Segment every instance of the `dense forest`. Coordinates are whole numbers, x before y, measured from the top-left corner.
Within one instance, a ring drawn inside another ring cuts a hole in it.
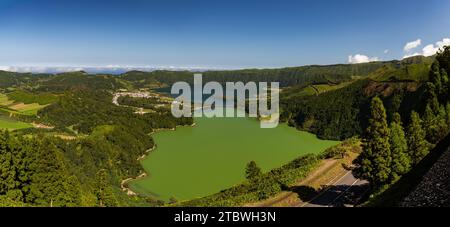
[[[80,184],[77,178],[69,173],[63,157],[63,152],[59,149],[50,141],[42,137],[34,138],[15,137],[4,131],[0,131],[0,164],[1,168],[0,195],[0,206],[23,206],[26,204],[40,206],[76,206],[81,204],[81,195]]]

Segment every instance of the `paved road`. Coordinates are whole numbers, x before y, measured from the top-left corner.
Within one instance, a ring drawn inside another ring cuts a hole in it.
[[[351,172],[352,171],[347,171],[341,176],[322,191],[319,195],[315,197],[310,201],[306,203],[301,204],[300,206],[305,207],[343,207],[354,206],[368,190],[368,185],[366,181],[360,180],[355,178]]]

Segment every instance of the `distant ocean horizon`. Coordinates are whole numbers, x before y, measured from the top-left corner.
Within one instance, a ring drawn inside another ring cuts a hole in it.
[[[0,71],[5,71],[23,73],[47,73],[54,74],[68,72],[72,72],[83,71],[87,73],[94,74],[99,74],[103,73],[108,74],[120,74],[125,73],[131,71],[141,71],[150,72],[159,70],[180,71],[185,71],[200,72],[212,70],[234,70],[239,68],[226,68],[204,67],[185,67],[163,66],[154,66],[156,67],[148,66],[137,67],[131,66],[72,66],[67,67],[63,66],[0,66]]]
[[[0,66],[0,71],[16,72],[21,73],[44,73],[55,74],[67,72],[72,72],[83,71],[87,73],[94,74],[122,74],[131,71],[139,71],[150,72],[159,70],[176,71],[186,71],[197,72],[214,71],[231,70],[254,69],[272,69],[290,67],[300,67],[298,66],[291,66],[269,67],[225,67],[191,66],[111,66],[106,66]]]

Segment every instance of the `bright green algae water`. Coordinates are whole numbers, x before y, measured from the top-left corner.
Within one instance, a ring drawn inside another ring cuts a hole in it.
[[[259,121],[252,118],[195,118],[196,127],[179,127],[174,131],[163,131],[152,135],[158,147],[148,155],[142,162],[144,168],[150,176],[130,182],[131,189],[137,192],[151,195],[159,199],[166,200],[173,197],[179,200],[187,200],[212,194],[239,183],[244,180],[245,167],[248,162],[254,160],[265,171],[281,166],[300,156],[311,153],[318,153],[339,142],[333,141],[319,140],[315,135],[297,130],[282,124],[272,129],[261,129]]]

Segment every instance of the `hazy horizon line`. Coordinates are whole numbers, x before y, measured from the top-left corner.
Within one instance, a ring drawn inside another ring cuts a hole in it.
[[[374,62],[400,61],[406,58],[400,59],[383,60],[381,59],[368,62],[358,63],[344,63],[322,64],[289,65],[283,66],[247,66],[231,67],[209,66],[173,66],[169,65],[165,66],[154,66],[146,65],[148,66],[119,65],[75,65],[71,66],[54,64],[56,65],[22,65],[0,66],[0,71],[4,71],[22,73],[47,73],[51,74],[69,72],[83,71],[89,73],[99,73],[120,74],[131,71],[139,71],[150,72],[159,70],[176,71],[188,71],[197,72],[227,70],[263,69],[274,69],[309,66],[325,66],[340,65],[363,64]],[[415,55],[410,57],[416,57]]]

